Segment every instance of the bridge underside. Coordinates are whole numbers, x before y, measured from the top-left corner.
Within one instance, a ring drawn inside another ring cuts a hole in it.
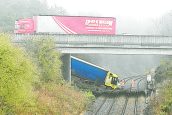
[[[71,53],[71,54],[73,53],[78,54],[76,53],[81,53],[85,54],[83,53],[96,54],[110,54],[125,55],[172,55],[172,49],[167,49],[169,48],[165,49],[166,48],[162,49],[156,49],[150,48],[152,49],[142,48],[132,48],[134,49],[130,48],[80,48],[82,47],[78,48],[79,47],[75,48],[77,47],[73,48],[56,48],[62,53]]]

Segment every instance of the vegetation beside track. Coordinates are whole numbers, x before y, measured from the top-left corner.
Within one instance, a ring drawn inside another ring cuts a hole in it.
[[[53,49],[54,45],[53,41],[49,39],[40,39],[35,41],[31,41],[26,46],[25,50],[15,45],[10,42],[10,36],[4,34],[0,34],[0,83],[1,81],[0,88],[0,114],[3,115],[11,114],[22,115],[32,114],[43,115],[43,114],[58,115],[66,114],[77,115],[84,111],[90,101],[90,97],[93,95],[89,92],[84,92],[77,89],[69,84],[65,81],[63,79],[61,71],[62,62],[60,60],[60,53]]]
[[[155,78],[156,82],[157,83],[159,87],[158,86],[158,91],[156,96],[151,102],[152,113],[156,115],[168,115],[172,114],[172,59],[170,58],[167,60],[162,62],[161,64],[156,70]]]

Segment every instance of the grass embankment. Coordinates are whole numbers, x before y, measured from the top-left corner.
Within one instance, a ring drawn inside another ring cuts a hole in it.
[[[0,115],[8,115],[6,114],[15,115],[47,115],[77,115],[81,113],[85,109],[87,104],[88,104],[90,95],[87,93],[77,90],[73,87],[68,84],[62,79],[61,70],[61,66],[62,64],[60,60],[60,54],[54,50],[48,50],[55,46],[51,40],[42,40],[38,41],[30,42],[32,44],[26,45],[26,50],[29,54],[20,48],[15,46],[10,43],[9,36],[4,34],[0,34]]]
[[[172,115],[172,81],[169,81],[171,82],[167,82],[169,83],[163,86],[165,87],[162,87],[158,93],[159,93],[155,99],[153,100],[151,104],[153,108],[153,113],[156,115]]]
[[[172,76],[172,60],[170,59],[166,61],[165,61],[157,68],[155,78],[156,82],[160,85],[160,88],[158,90],[158,94],[155,98],[151,103],[152,108],[153,110],[153,114],[158,115],[172,115],[172,78],[171,80]],[[163,82],[164,80],[164,84]]]

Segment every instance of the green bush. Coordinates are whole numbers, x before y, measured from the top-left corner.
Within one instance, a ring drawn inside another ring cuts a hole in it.
[[[0,114],[7,114],[14,113],[16,109],[19,109],[25,106],[29,106],[34,103],[33,98],[32,87],[32,83],[37,80],[37,78],[34,64],[26,57],[26,53],[21,49],[16,46],[15,46],[10,43],[10,39],[9,35],[3,34],[1,32],[0,37]]]
[[[166,82],[166,84],[162,86],[159,90],[159,93],[156,97],[151,103],[152,103],[151,106],[152,104],[153,111],[155,115],[166,115],[171,114],[172,100],[172,81],[168,81],[170,82]]]
[[[31,55],[32,53],[32,56],[37,64],[38,67],[40,71],[40,80],[44,83],[52,82],[56,83],[60,83],[63,81],[62,77],[61,68],[62,63],[60,59],[60,54],[55,47],[55,42],[49,37],[48,37],[44,36],[46,37],[40,38],[35,37],[35,39],[29,42],[27,42],[27,51],[28,49]]]
[[[165,60],[162,60],[160,66],[157,67],[155,73],[155,79],[156,83],[158,83],[162,82],[167,79],[171,79],[172,77],[172,62],[171,58],[169,58]]]
[[[86,91],[88,92],[85,92],[86,97],[91,101],[95,100],[95,97],[91,91]]]
[[[94,97],[91,92],[89,92],[85,93],[75,89],[75,88],[64,82],[62,77],[61,70],[62,63],[60,59],[60,54],[55,47],[55,43],[52,39],[47,36],[45,36],[40,38],[36,37],[31,41],[27,41],[27,43],[26,47],[32,56],[40,71],[40,78],[41,82],[40,87],[37,88],[38,93],[38,97],[37,100],[39,104],[39,108],[41,109],[38,113],[42,112],[42,114],[51,114],[58,115],[64,114],[69,115],[67,114],[77,115],[81,113],[86,107],[90,100],[94,98]]]
[[[61,68],[60,70],[62,64],[60,60],[60,54],[56,51],[54,42],[50,39],[45,39],[41,38],[41,40],[26,41],[26,50],[30,52],[31,56],[32,62],[30,60],[24,51],[16,46],[15,46],[10,43],[9,36],[4,34],[0,34],[0,115],[50,115],[67,114],[77,115],[83,112],[89,102],[89,99],[94,97],[91,92],[84,93],[74,88],[68,84],[63,81],[61,73]],[[34,62],[38,66],[34,66],[33,62]],[[36,71],[38,68],[39,72]]]

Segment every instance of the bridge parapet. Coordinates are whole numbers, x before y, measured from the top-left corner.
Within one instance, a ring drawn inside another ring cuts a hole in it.
[[[45,37],[51,38],[55,40],[57,44],[61,44],[76,45],[74,46],[80,45],[85,46],[90,45],[99,46],[101,46],[99,45],[108,47],[115,46],[136,46],[143,46],[159,47],[163,46],[172,47],[172,36],[158,36],[134,35],[57,35],[53,34],[55,35],[15,35],[15,37],[14,41],[20,41],[32,39],[41,39],[42,37],[46,38]]]
[[[146,54],[150,55],[148,54],[172,55],[172,36],[160,36],[132,35],[84,35],[57,35],[53,34],[55,35],[15,35],[13,41],[13,42],[20,43],[24,42],[28,40],[33,39],[51,38],[56,42],[56,48],[62,52],[63,53],[96,53],[115,54]]]

